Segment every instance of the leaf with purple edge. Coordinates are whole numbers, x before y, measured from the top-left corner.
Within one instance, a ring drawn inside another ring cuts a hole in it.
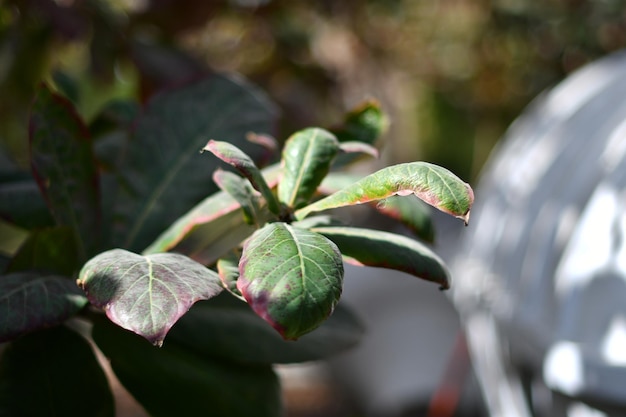
[[[223,289],[217,274],[204,266],[180,254],[167,253],[142,256],[120,249],[113,249],[98,255],[87,262],[81,271],[77,283],[85,292],[90,302],[97,307],[104,308],[108,318],[118,325],[142,336],[154,344],[160,346],[169,330],[181,316],[185,314],[196,301],[209,299],[220,293]]]
[[[318,327],[332,312],[341,295],[343,278],[343,266],[341,254],[335,244],[320,234],[293,227],[285,223],[270,223],[254,233],[245,243],[239,266],[240,276],[237,282],[237,287],[253,310],[271,325],[286,339],[296,339]]]
[[[256,224],[259,210],[259,195],[245,179],[232,172],[219,169],[213,173],[213,179],[220,189],[228,194],[235,199],[242,209],[245,222],[251,225]]]
[[[283,177],[278,186],[278,195],[279,201],[292,208],[298,208],[307,204],[326,175],[329,171],[332,162],[339,150],[339,143],[333,134],[323,129],[317,128],[307,128],[293,134],[287,141],[283,150],[281,164],[283,168]]]
[[[220,141],[210,140],[202,150],[211,152],[217,157],[226,163],[232,166],[244,175],[250,182],[254,188],[262,194],[266,201],[271,212],[275,214],[279,214],[279,205],[275,197],[263,176],[260,170],[249,156],[240,149],[231,143]]]
[[[0,276],[0,311],[4,312],[0,316],[0,343],[10,340],[25,333],[58,324],[75,314],[87,304],[87,300],[75,283],[67,278],[57,275],[47,273],[27,272],[19,272]]]
[[[467,226],[470,211],[474,198],[471,187],[445,168],[425,162],[412,162],[387,167],[365,177],[353,184],[341,190],[296,211],[295,216],[299,220],[314,212],[380,200],[395,195],[405,196],[413,194],[427,203],[440,210],[463,220]]]
[[[354,153],[360,153],[368,155],[378,159],[379,153],[377,148],[369,144],[363,142],[353,141],[349,141],[347,142],[340,142],[340,151],[347,154]]]
[[[443,261],[432,251],[420,242],[401,235],[375,230],[347,227],[315,227],[310,230],[322,234],[335,243],[344,255],[353,259],[360,265],[392,269],[402,271],[426,280],[438,283],[442,289],[448,289],[450,285],[449,274]]]
[[[239,277],[239,265],[240,253],[232,251],[225,256],[219,259],[216,264],[217,272],[224,288],[234,296],[244,301],[244,299],[237,287],[237,281]]]

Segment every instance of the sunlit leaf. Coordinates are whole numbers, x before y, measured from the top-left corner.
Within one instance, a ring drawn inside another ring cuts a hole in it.
[[[243,300],[243,297],[237,287],[237,280],[239,277],[239,264],[240,254],[231,252],[224,257],[219,259],[216,264],[218,275],[225,289],[235,296]]]
[[[256,224],[257,214],[259,210],[259,201],[258,194],[245,179],[232,172],[219,169],[214,172],[213,179],[220,189],[230,195],[239,205],[243,211],[244,218],[247,224]]]
[[[353,141],[347,142],[340,142],[340,149],[342,153],[359,153],[366,154],[375,158],[378,158],[379,154],[378,149],[373,146],[363,142]]]
[[[301,209],[295,213],[297,219],[302,219],[312,212],[375,201],[395,195],[404,196],[414,194],[422,200],[440,210],[461,219],[467,224],[471,207],[474,197],[471,187],[445,168],[425,162],[414,162],[387,167],[367,176],[353,184],[312,204]]]
[[[77,241],[78,257],[82,260],[94,253],[99,245],[100,217],[99,180],[88,130],[69,101],[52,93],[47,87],[43,86],[39,89],[31,112],[30,127],[31,164],[33,173],[57,224],[70,226],[76,235]]]
[[[156,349],[139,337],[120,328],[105,320],[95,322],[93,330],[93,337],[98,346],[109,359],[116,375],[129,392],[138,400],[153,417],[192,416],[236,417],[275,417],[281,415],[281,402],[279,382],[270,365],[262,364],[247,366],[235,363],[198,351],[194,351],[169,340],[162,349]],[[236,332],[237,328],[230,328],[230,332]]]
[[[231,165],[245,176],[250,182],[254,188],[262,194],[266,201],[270,210],[275,214],[279,214],[279,206],[269,186],[265,180],[260,170],[251,158],[241,150],[234,145],[223,141],[210,140],[203,149],[212,153],[223,161]]]
[[[420,242],[401,235],[375,230],[346,227],[317,227],[310,230],[325,236],[336,244],[344,255],[350,258],[354,264],[399,270],[429,281],[437,282],[443,290],[449,288],[450,283],[449,274],[443,261],[432,251]]]
[[[168,342],[173,340],[191,350],[242,363],[289,363],[319,360],[344,351],[356,345],[364,334],[364,327],[348,308],[339,303],[331,316],[316,329],[302,336],[296,341],[286,341],[267,323],[252,311],[248,305],[225,293],[211,300],[196,303],[192,308],[172,329],[168,337]]]
[[[210,298],[220,293],[223,289],[216,273],[183,255],[170,253],[142,256],[120,249],[115,249],[103,253],[91,259],[81,270],[78,284],[85,292],[93,305],[103,308],[111,321],[144,337],[155,345],[160,345],[171,327],[196,301]]]
[[[272,132],[277,109],[262,92],[243,80],[212,75],[166,91],[149,101],[136,122],[133,136],[125,153],[119,175],[120,181],[115,210],[114,245],[138,252],[144,249],[168,227],[216,189],[212,182],[211,175],[219,163],[197,153],[210,138],[225,138],[245,151],[254,158],[262,152],[259,146],[252,144],[244,138],[249,131]]]
[[[316,328],[330,315],[342,292],[343,268],[341,255],[335,244],[321,235],[283,223],[270,223],[253,234],[244,246],[240,262],[240,276],[237,282],[237,287],[255,312],[274,327],[285,339],[295,339]]]
[[[52,416],[79,417],[113,417],[115,414],[113,397],[110,391],[106,377],[98,362],[90,345],[85,339],[67,328],[62,326],[27,335],[9,344],[0,356],[0,415],[5,416],[33,417]]]
[[[328,172],[331,164],[339,149],[339,145],[335,136],[328,131],[318,128],[308,128],[295,133],[287,141],[282,153],[283,178],[278,185],[278,196],[280,201],[290,207],[297,208],[307,204]]]
[[[76,313],[87,304],[87,300],[75,283],[67,278],[57,275],[33,272],[20,272],[0,276],[0,338],[0,343],[14,338],[22,334],[61,323]]]

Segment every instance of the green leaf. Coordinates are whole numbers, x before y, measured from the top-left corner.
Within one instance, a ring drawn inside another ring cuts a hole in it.
[[[378,211],[387,216],[395,219],[399,221],[409,228],[415,235],[428,242],[434,242],[435,232],[428,206],[421,200],[414,196],[393,196],[381,201],[381,202],[375,206]]]
[[[328,172],[331,164],[339,149],[339,144],[336,137],[328,131],[318,128],[308,128],[295,133],[288,139],[282,153],[283,178],[278,185],[278,197],[281,202],[292,208],[298,208],[307,204]]]
[[[255,191],[247,181],[234,173],[219,169],[214,172],[213,179],[220,189],[232,197],[239,205],[243,211],[244,219],[247,224],[253,225],[257,223],[259,207],[259,201],[258,192],[255,196]]]
[[[414,162],[391,166],[380,170],[335,193],[299,210],[295,214],[297,219],[302,219],[311,213],[329,209],[347,206],[380,200],[395,195],[404,196],[414,194],[422,200],[440,210],[461,219],[467,224],[469,220],[470,209],[473,203],[474,197],[471,187],[445,168],[424,162]]]
[[[235,417],[275,417],[281,415],[281,403],[279,382],[270,365],[244,366],[190,350],[179,345],[174,341],[169,341],[162,349],[155,349],[150,344],[133,334],[113,325],[105,320],[96,321],[93,330],[93,337],[98,346],[109,359],[115,374],[132,395],[138,400],[153,417],[192,416]],[[231,328],[232,333],[238,329]]]
[[[69,101],[52,93],[46,86],[39,88],[31,113],[30,128],[31,162],[33,173],[58,225],[69,225],[75,233],[79,259],[83,260],[95,252],[99,244],[100,218],[100,205],[98,185],[98,174],[93,154],[91,141],[87,129]]]
[[[240,254],[232,251],[224,257],[219,259],[216,265],[219,277],[224,288],[233,295],[239,299],[244,300],[240,292],[237,288],[237,280],[239,277],[239,264]]]
[[[41,229],[33,231],[22,245],[14,256],[5,272],[13,272],[29,270],[45,271],[59,274],[65,276],[71,276],[77,271],[80,266],[78,259],[71,254],[76,253],[76,246],[75,237],[72,231],[69,227],[56,227],[58,228]]]
[[[333,130],[340,142],[356,141],[368,144],[374,144],[381,134],[383,134],[387,128],[389,123],[387,116],[382,110],[379,102],[375,100],[367,100],[356,107],[347,114],[342,127]]]
[[[207,198],[175,222],[156,239],[143,253],[148,254],[169,251],[173,251],[184,254],[205,265],[210,265],[240,243],[254,232],[255,228],[245,223],[241,207],[232,197],[223,192],[218,192]],[[267,168],[262,171],[267,182],[272,186],[277,182],[281,167],[277,164]]]
[[[1,218],[15,225],[29,230],[41,227],[48,227],[54,225],[54,220],[37,184],[32,178],[28,177],[4,181],[0,185],[0,218]]]
[[[9,344],[0,357],[0,416],[36,417],[114,417],[114,401],[105,375],[99,364],[88,342],[76,333],[60,325],[60,327],[30,334]]]
[[[302,336],[296,341],[286,341],[267,323],[252,311],[249,305],[225,293],[208,301],[198,302],[172,329],[168,337],[168,343],[173,340],[191,350],[242,363],[292,363],[324,359],[353,347],[359,342],[364,334],[364,327],[348,308],[339,303],[331,316],[316,329]]]
[[[14,338],[27,332],[59,324],[76,313],[87,304],[87,300],[75,283],[68,279],[57,275],[29,272],[21,272],[0,276],[0,324],[0,343]]]
[[[341,295],[343,276],[343,267],[341,255],[335,244],[321,235],[283,223],[270,223],[254,233],[244,245],[240,263],[240,276],[237,282],[237,287],[255,312],[274,327],[285,339],[296,339],[319,326],[332,312]]]
[[[78,284],[86,293],[91,303],[98,307],[104,308],[109,319],[120,326],[141,335],[154,344],[160,346],[172,325],[198,300],[211,298],[223,290],[216,273],[180,254],[158,254],[142,256],[120,249],[115,249],[100,254],[86,263],[80,273]]]
[[[203,149],[203,151],[209,151],[223,161],[231,165],[246,177],[255,189],[261,193],[265,199],[271,212],[277,215],[280,211],[278,203],[269,186],[265,180],[261,172],[252,159],[245,153],[234,145],[222,141],[210,140]]]
[[[437,283],[444,289],[448,289],[450,285],[449,274],[443,261],[427,247],[414,239],[391,233],[373,230],[347,227],[317,227],[310,230],[325,236],[334,242],[345,256],[349,257],[351,262],[360,265],[386,268],[402,271],[423,279]]]
[[[162,232],[215,189],[210,176],[218,165],[197,153],[211,137],[226,138],[254,158],[263,152],[260,147],[249,143],[245,138],[247,131],[272,131],[276,114],[275,107],[259,90],[242,80],[212,75],[159,95],[150,101],[135,124],[134,135],[126,151],[120,174],[120,185],[117,196],[113,245],[137,252],[144,249]]]

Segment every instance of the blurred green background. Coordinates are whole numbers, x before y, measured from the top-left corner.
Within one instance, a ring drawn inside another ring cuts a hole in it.
[[[626,46],[626,0],[493,0],[442,0],[438,1],[380,0],[324,1],[249,0],[3,0],[0,9],[0,145],[21,165],[27,165],[27,118],[34,87],[42,81],[52,82],[74,101],[85,118],[91,120],[108,100],[115,98],[144,100],[157,90],[210,70],[242,73],[266,90],[282,108],[281,140],[296,129],[311,125],[330,126],[339,121],[345,111],[365,98],[376,97],[392,117],[381,164],[425,160],[443,165],[472,182],[498,138],[526,104],[542,91],[588,61]]]

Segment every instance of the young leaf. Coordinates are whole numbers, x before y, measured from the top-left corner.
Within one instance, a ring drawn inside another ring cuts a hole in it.
[[[336,244],[344,255],[353,259],[359,265],[388,268],[405,272],[426,280],[438,283],[442,289],[448,289],[450,284],[449,274],[443,261],[433,252],[418,241],[396,234],[374,230],[344,227],[317,227],[310,230],[324,235]]]
[[[339,144],[335,136],[328,131],[318,128],[308,128],[295,133],[287,141],[282,153],[283,178],[278,185],[278,197],[281,202],[292,208],[298,208],[306,205],[329,170],[331,164],[339,149]]]
[[[119,174],[120,181],[115,210],[114,245],[138,252],[144,249],[164,230],[217,188],[212,185],[211,175],[218,164],[200,156],[197,151],[205,145],[208,138],[215,137],[227,138],[254,158],[261,153],[257,145],[252,145],[244,139],[248,131],[271,132],[276,115],[275,107],[262,92],[243,80],[212,75],[164,92],[149,102],[134,125],[134,134],[126,150]]]
[[[240,255],[234,252],[231,252],[225,257],[219,259],[216,265],[219,277],[225,289],[236,297],[244,300],[243,297],[237,288],[237,280],[239,277],[239,263]]]
[[[99,320],[94,323],[93,334],[94,341],[110,361],[114,372],[121,382],[153,417],[193,416],[240,417],[275,417],[281,415],[280,385],[277,378],[269,364],[246,366],[210,356],[204,352],[193,351],[177,344],[174,340],[170,341],[161,349],[154,349],[150,344],[133,334],[125,331],[105,320]],[[237,329],[230,327],[230,331],[236,333]]]
[[[91,141],[87,129],[69,101],[52,93],[46,86],[39,89],[32,109],[30,123],[31,167],[40,189],[46,199],[57,224],[70,226],[77,237],[78,258],[82,260],[94,253],[99,244],[100,218],[100,205],[98,185],[98,174],[93,154]]]
[[[259,211],[258,192],[255,196],[256,192],[246,180],[234,173],[218,169],[213,173],[213,179],[220,189],[234,198],[243,210],[244,219],[247,224],[253,225],[257,223],[257,212]]]
[[[190,310],[172,329],[168,337],[168,342],[173,341],[201,354],[210,355],[240,363],[256,364],[263,363],[292,363],[319,360],[344,351],[356,345],[364,334],[364,327],[348,308],[339,303],[331,316],[313,331],[302,336],[296,341],[286,341],[270,326],[250,309],[249,305],[225,293],[213,299],[196,303]]]
[[[395,195],[404,196],[414,194],[422,200],[440,210],[461,219],[467,224],[469,220],[470,209],[474,199],[472,188],[445,168],[424,162],[415,162],[391,166],[380,170],[363,178],[350,186],[299,210],[295,214],[297,219],[302,219],[311,213],[329,209],[375,201]]]
[[[87,300],[76,285],[69,279],[56,275],[32,272],[21,272],[0,276],[0,327],[0,343],[10,340],[25,333],[61,323],[76,313],[87,304]]]
[[[340,149],[342,153],[350,154],[351,153],[361,153],[369,155],[375,158],[379,157],[378,149],[371,145],[363,142],[353,141],[347,142],[340,142]]]
[[[259,169],[248,155],[235,146],[227,142],[210,140],[203,149],[212,153],[223,161],[231,165],[245,176],[250,182],[254,188],[262,194],[266,201],[271,212],[275,214],[279,213],[280,209],[275,197]]]
[[[0,416],[24,416],[114,417],[114,403],[105,374],[99,364],[89,343],[82,337],[63,326],[27,335],[9,344],[0,357]]]
[[[111,321],[144,337],[155,345],[161,346],[167,333],[172,326],[196,301],[211,298],[223,290],[216,273],[188,258],[179,254],[158,254],[142,256],[120,249],[115,249],[100,254],[87,262],[81,271],[78,283],[85,292],[90,302],[96,306],[103,308]]]
[[[283,223],[270,223],[254,233],[244,245],[239,267],[240,276],[237,282],[237,287],[255,312],[274,327],[285,339],[296,339],[319,326],[332,312],[341,295],[343,276],[343,267],[341,254],[334,243],[321,235]]]

